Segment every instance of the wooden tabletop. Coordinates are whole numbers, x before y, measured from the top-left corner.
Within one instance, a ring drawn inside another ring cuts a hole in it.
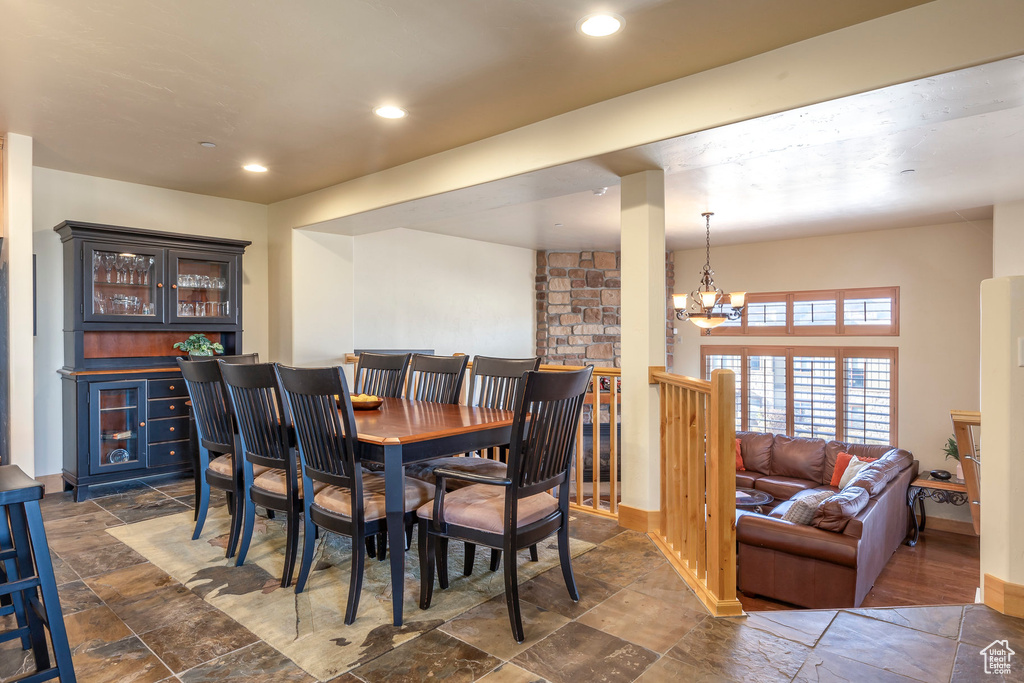
[[[513,419],[512,411],[391,398],[385,398],[382,407],[374,410],[354,410],[359,441],[386,445],[411,443],[499,427],[511,426]]]
[[[929,476],[920,476],[910,484],[914,487],[963,492],[967,491],[966,485],[964,481],[955,479],[946,480],[946,481],[934,479]]]

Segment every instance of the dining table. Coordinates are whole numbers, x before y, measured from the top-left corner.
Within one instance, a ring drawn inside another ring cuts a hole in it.
[[[354,411],[357,436],[357,455],[361,461],[381,463],[384,469],[386,523],[389,541],[394,626],[402,626],[405,573],[404,475],[405,465],[434,458],[468,453],[509,444],[514,412],[505,410],[393,398],[386,398],[378,409]]]

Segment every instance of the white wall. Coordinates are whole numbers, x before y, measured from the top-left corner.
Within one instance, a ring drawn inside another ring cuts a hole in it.
[[[34,168],[33,211],[34,250],[37,255],[37,294],[38,334],[35,345],[35,422],[36,476],[59,473],[62,468],[60,381],[56,371],[64,365],[62,320],[63,290],[60,240],[52,228],[63,220],[68,219],[191,234],[250,240],[253,244],[247,248],[243,260],[244,352],[257,352],[268,358],[267,208],[263,205],[200,195],[40,168]]]
[[[534,356],[535,318],[535,251],[405,229],[395,229],[354,238],[354,346],[358,348],[432,348],[439,354],[463,353],[513,357]]]
[[[9,363],[2,371],[9,372],[9,450],[11,463],[20,466],[30,477],[47,473],[36,466],[34,439],[32,428],[35,407],[31,399],[33,394],[32,280],[33,180],[32,164],[33,154],[33,141],[31,137],[11,133],[7,135],[3,151],[4,159],[3,211],[4,233],[3,255],[8,271],[8,338]]]
[[[293,337],[291,343],[291,362],[297,365],[317,367],[342,364],[345,354],[354,349],[353,332],[353,237],[301,230],[292,230],[291,237],[292,280],[291,284]]]
[[[765,345],[882,346],[899,348],[898,445],[912,451],[923,469],[955,469],[955,462],[946,460],[941,448],[952,431],[949,410],[979,410],[980,282],[992,274],[992,225],[988,221],[978,224],[953,224],[711,248],[716,284],[724,289],[757,292],[883,286],[900,286],[900,336],[894,337],[700,337],[692,324],[679,322],[674,369],[685,375],[700,376],[699,355],[700,345]],[[696,286],[696,275],[704,263],[703,249],[676,252],[676,290],[688,292]],[[969,520],[967,508],[928,503],[928,515]]]

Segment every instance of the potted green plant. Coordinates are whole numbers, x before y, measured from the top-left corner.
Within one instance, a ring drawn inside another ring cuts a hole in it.
[[[963,480],[963,473],[962,466],[960,463],[960,457],[955,435],[953,435],[948,438],[943,450],[947,459],[951,458],[957,461],[956,474],[959,479]]]
[[[210,340],[202,333],[196,333],[187,338],[185,341],[175,343],[173,347],[187,354],[202,356],[211,356],[221,354],[225,351],[222,344]]]

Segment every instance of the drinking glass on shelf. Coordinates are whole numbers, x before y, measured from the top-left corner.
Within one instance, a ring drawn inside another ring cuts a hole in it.
[[[115,254],[112,252],[102,252],[102,256],[104,267],[106,271],[106,282],[111,284],[112,279],[111,275],[115,264]]]
[[[117,271],[117,283],[121,284],[125,283],[125,268],[128,259],[125,255],[119,254],[115,254],[115,267]]]
[[[144,257],[146,264],[144,272],[144,284],[149,286],[150,280],[150,273],[155,262],[155,256],[150,255],[152,256]]]
[[[194,310],[193,304],[187,302],[184,307],[184,315],[188,317],[195,315]]]
[[[208,276],[202,276],[202,281],[201,285],[203,289],[211,289],[211,278]]]
[[[100,280],[98,275],[99,271],[102,266],[102,257],[100,252],[93,252],[93,281],[96,282]]]

